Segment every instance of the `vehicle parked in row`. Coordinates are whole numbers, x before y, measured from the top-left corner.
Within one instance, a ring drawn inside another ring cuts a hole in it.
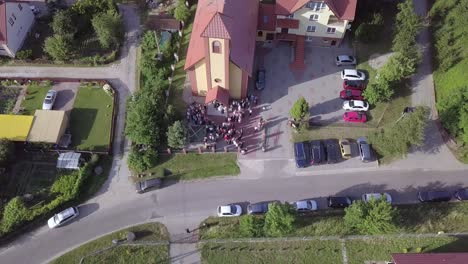
[[[367,120],[367,116],[365,112],[345,112],[343,115],[343,120],[346,122],[350,122],[365,123]]]
[[[319,140],[312,140],[314,141],[310,141],[310,164],[313,165],[318,165],[324,162],[325,160],[325,150],[323,145],[321,141]]]
[[[368,193],[362,195],[362,199],[364,202],[368,202],[373,199],[376,200],[385,199],[388,203],[392,203],[392,198],[390,194],[386,193]]]
[[[264,201],[266,202],[262,202],[251,204],[250,203],[247,207],[247,212],[249,215],[253,215],[264,214],[268,212],[269,205],[279,201]]]
[[[135,183],[135,191],[138,193],[143,193],[150,190],[155,189],[157,189],[161,187],[162,180],[157,178],[153,179],[150,179]]]
[[[463,188],[465,189],[461,189],[456,192],[455,193],[454,197],[461,201],[468,200],[468,188]]]
[[[338,162],[341,155],[340,153],[340,149],[338,141],[334,139],[328,139],[324,141],[325,145],[325,150],[327,159],[327,163],[331,164],[332,163],[336,163]]]
[[[343,83],[343,89],[348,90],[348,89],[353,90],[365,90],[366,88],[366,83],[365,81],[353,80],[344,80]]]
[[[304,213],[314,211],[318,209],[317,202],[314,200],[299,200],[301,201],[297,201],[290,203],[293,208],[298,212],[300,212]]]
[[[359,152],[361,161],[365,162],[369,162],[372,161],[373,158],[371,149],[366,138],[365,137],[361,137],[356,140],[358,145]]]
[[[340,139],[339,142],[342,158],[347,159],[351,158],[352,156],[350,141],[347,139]]]
[[[364,98],[362,95],[362,90],[354,89],[345,89],[340,92],[340,98],[346,100],[364,100]]]
[[[298,143],[294,143],[294,151],[295,155],[296,167],[301,168],[303,168],[309,165],[310,164],[309,157],[309,148],[307,143],[305,142],[296,142]]]
[[[352,204],[352,200],[348,197],[331,197],[333,196],[329,197],[328,196],[327,201],[328,207],[333,208],[345,208],[351,205]]]
[[[335,58],[335,64],[338,66],[349,66],[356,65],[357,63],[356,59],[354,56],[346,55],[340,55]]]
[[[242,213],[242,209],[240,205],[228,205],[224,206],[218,206],[217,211],[218,218],[219,217],[227,217],[240,216]]]
[[[348,100],[343,102],[342,107],[344,110],[353,111],[366,111],[369,109],[369,105],[368,102],[360,100]]]
[[[66,223],[79,216],[79,211],[77,207],[71,207],[55,215],[47,221],[48,225],[51,229],[61,226]]]
[[[446,191],[441,191],[431,190],[429,191],[424,191],[418,192],[418,199],[422,202],[446,202],[450,201],[452,197],[450,192]]]
[[[262,68],[257,71],[256,86],[256,88],[259,90],[263,90],[265,88],[266,82],[266,72],[264,68]]]
[[[341,73],[341,78],[344,80],[362,80],[360,81],[366,80],[366,76],[364,72],[353,69],[343,69]]]
[[[47,93],[45,98],[43,102],[42,109],[45,110],[52,110],[54,104],[57,96],[57,91],[53,90],[49,90]]]

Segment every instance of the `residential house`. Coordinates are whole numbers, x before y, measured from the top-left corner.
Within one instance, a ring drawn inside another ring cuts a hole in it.
[[[185,68],[189,76],[193,95],[206,96],[206,104],[216,100],[226,104],[230,98],[238,99],[246,97],[249,77],[252,76],[257,31],[256,30],[259,5],[259,1],[247,0],[199,0],[196,13],[186,59]]]
[[[28,3],[24,3],[16,1],[0,0],[0,56],[5,56],[14,57],[23,44],[26,37],[34,22],[35,18],[33,13]]]
[[[405,253],[403,254],[392,254],[393,264],[468,264],[468,253]]]

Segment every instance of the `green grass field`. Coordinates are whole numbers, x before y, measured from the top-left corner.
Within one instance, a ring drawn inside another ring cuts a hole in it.
[[[35,110],[40,109],[42,109],[42,105],[44,100],[47,93],[51,88],[50,86],[29,85],[27,89],[27,94],[21,105],[24,109],[22,113],[22,114],[27,115],[34,115]]]
[[[167,173],[169,178],[180,180],[187,180],[217,176],[232,175],[236,175],[240,173],[240,169],[237,165],[237,158],[236,154],[195,154],[191,153],[186,155],[182,154],[159,156],[159,163],[156,167],[152,168],[146,172],[148,174],[158,172],[164,169]],[[138,179],[139,180],[154,178],[154,176],[149,176],[144,178]],[[159,177],[161,175],[155,175]]]
[[[87,150],[106,151],[109,146],[110,133],[112,124],[113,98],[106,93],[103,89],[91,87],[80,87],[77,94],[71,114],[71,120],[70,120],[72,136],[72,145],[78,149],[83,150]]]
[[[336,240],[329,241],[313,240],[312,241],[294,242],[289,242],[285,241],[279,242],[240,243],[225,243],[221,244],[211,243],[203,244],[201,251],[202,259],[203,263],[211,264],[258,263],[278,264],[295,263],[313,264],[338,263],[342,263],[341,247],[340,242]]]
[[[169,236],[165,226],[159,223],[147,223],[120,230],[87,243],[77,248],[72,250],[52,261],[51,264],[61,264],[78,263],[82,257],[101,249],[111,246],[113,239],[121,239],[125,238],[128,231],[134,232],[136,236],[135,242],[163,241],[167,241]],[[85,259],[84,263],[168,263],[169,251],[168,246],[163,245],[153,246],[141,245],[143,246],[121,246],[94,256]]]

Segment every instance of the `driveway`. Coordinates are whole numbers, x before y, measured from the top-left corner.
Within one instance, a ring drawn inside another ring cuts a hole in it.
[[[78,88],[81,84],[78,82],[58,82],[60,83],[55,83],[52,88],[53,90],[58,91],[56,100],[54,106],[54,110],[56,110],[71,111],[73,107],[77,92],[78,92]]]

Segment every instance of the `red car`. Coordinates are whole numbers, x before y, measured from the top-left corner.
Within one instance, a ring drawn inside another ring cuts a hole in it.
[[[362,95],[362,90],[349,89],[345,89],[340,92],[340,97],[341,99],[350,100],[364,100],[364,98]]]
[[[361,81],[345,80],[344,79],[343,85],[343,89],[361,90],[364,90],[366,87],[366,83]]]
[[[367,117],[365,113],[366,112],[345,112],[343,115],[343,120],[347,122],[354,122],[363,123],[367,121]]]

